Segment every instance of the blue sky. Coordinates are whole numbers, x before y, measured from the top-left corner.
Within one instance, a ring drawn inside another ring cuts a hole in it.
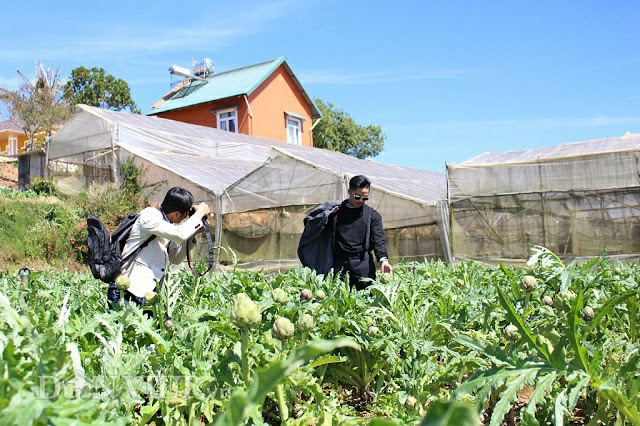
[[[0,42],[0,86],[17,87],[16,68],[32,77],[35,58],[67,75],[77,66],[97,66],[130,83],[134,99],[144,112],[169,89],[170,77],[166,71],[171,64],[190,67],[192,59],[211,58],[219,72],[285,55],[311,96],[330,101],[350,113],[361,124],[379,124],[387,136],[385,150],[376,161],[443,172],[446,162],[458,163],[487,151],[526,149],[640,131],[640,3],[631,1],[572,2],[522,1],[463,2],[451,1],[285,1],[265,2],[120,2],[42,1],[4,2],[3,11],[6,23]]]

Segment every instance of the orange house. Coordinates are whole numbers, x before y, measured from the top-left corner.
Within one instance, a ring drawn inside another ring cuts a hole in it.
[[[313,147],[312,128],[321,116],[319,111],[287,63],[284,56],[273,60],[211,75],[202,79],[190,78],[182,82],[152,106],[152,110],[146,115],[156,115],[160,117],[260,137]]]
[[[11,120],[0,122],[0,155],[9,156],[15,156],[20,153],[27,152],[29,137],[24,133],[23,129]]]

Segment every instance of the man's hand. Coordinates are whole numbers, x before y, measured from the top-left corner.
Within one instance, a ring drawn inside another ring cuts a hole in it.
[[[381,271],[383,274],[386,273],[392,273],[393,268],[392,267],[387,259],[386,259],[381,262]]]
[[[337,213],[340,207],[340,205],[335,206],[332,210],[331,209],[330,215]]]
[[[202,214],[201,215],[202,217],[207,216],[211,211],[209,207],[206,203],[202,202],[196,208],[196,213]]]

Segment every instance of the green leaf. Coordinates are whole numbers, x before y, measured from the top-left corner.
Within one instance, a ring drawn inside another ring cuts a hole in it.
[[[517,327],[524,338],[531,346],[537,350],[540,356],[550,363],[551,363],[551,356],[547,348],[539,343],[537,338],[524,323],[524,322],[520,316],[513,307],[513,303],[502,291],[497,285],[496,287],[502,307],[507,311],[507,319]]]
[[[588,360],[587,359],[587,352],[580,342],[581,337],[577,329],[578,325],[581,320],[579,316],[579,311],[583,303],[583,293],[580,291],[569,311],[568,318],[568,323],[569,327],[566,331],[569,341],[576,355],[576,364],[588,374],[590,373]]]
[[[591,380],[591,377],[587,375],[583,375],[583,376],[574,387],[572,387],[570,393],[569,391],[567,406],[569,412],[573,412],[582,391],[587,387]]]
[[[140,416],[138,419],[138,425],[141,426],[147,425],[159,409],[161,405],[157,401],[150,405],[143,405],[140,409]]]
[[[564,426],[563,420],[564,414],[567,410],[566,408],[567,398],[567,390],[565,387],[559,394],[556,399],[554,406],[554,424],[557,426]]]
[[[605,382],[598,387],[598,393],[605,398],[614,403],[619,412],[625,416],[630,423],[636,426],[640,426],[640,413],[635,405],[611,383],[609,382]]]
[[[478,415],[473,406],[470,404],[455,400],[446,402],[438,401],[431,404],[425,416],[419,426],[477,426],[478,422]]]
[[[339,363],[347,361],[347,359],[349,358],[335,355],[328,355],[326,356],[320,357],[319,359],[315,361],[310,364],[311,367],[314,368],[324,365],[329,364]]]
[[[319,356],[339,348],[346,348],[359,349],[359,345],[352,338],[344,338],[333,340],[316,340],[300,348],[295,349],[291,355],[285,360],[281,360],[271,363],[268,367],[259,369],[248,391],[235,391],[232,395],[228,408],[220,415],[215,423],[217,425],[239,425],[247,418],[254,409],[262,404],[268,393],[272,391],[281,380],[306,363]]]
[[[469,336],[465,335],[458,335],[453,338],[453,340],[459,343],[488,357],[494,364],[499,365],[512,365],[508,358],[507,354],[503,351],[496,348],[488,347],[482,342]]]
[[[525,411],[535,420],[536,409],[537,405],[542,403],[545,399],[545,395],[549,393],[555,381],[557,375],[556,372],[552,372],[542,377],[538,376],[538,380],[537,384],[534,388],[528,405]],[[538,423],[536,419],[535,424]]]
[[[616,306],[632,296],[638,296],[638,290],[631,290],[621,294],[608,299],[606,303],[599,308],[595,316],[590,322],[589,326],[587,329],[587,334],[591,332]]]
[[[532,381],[538,370],[530,370],[525,374],[521,374],[511,381],[503,393],[501,394],[500,399],[496,404],[491,417],[490,426],[500,426],[505,415],[510,411],[511,403],[517,399],[517,392],[521,390],[526,385]]]

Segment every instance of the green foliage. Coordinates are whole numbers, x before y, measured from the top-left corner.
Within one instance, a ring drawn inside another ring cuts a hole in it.
[[[147,182],[145,176],[148,169],[142,165],[137,167],[132,157],[127,158],[119,164],[120,176],[120,187],[130,195],[141,200],[146,196],[142,193],[147,186]]]
[[[117,79],[113,76],[109,74],[102,68],[94,67],[89,69],[81,66],[72,70],[71,77],[64,87],[65,97],[73,104],[83,104],[107,109],[118,110],[130,109],[128,110],[139,115],[140,111],[131,97],[130,90],[128,83],[122,79]]]
[[[375,157],[383,151],[386,137],[379,126],[371,125],[365,126],[357,124],[349,114],[330,103],[326,103],[319,99],[315,99],[315,102],[322,114],[322,118],[313,130],[314,147],[321,148],[341,152],[354,157],[362,159],[370,157]]]
[[[34,178],[29,186],[28,190],[30,190],[40,195],[40,194],[53,196],[59,194],[55,186],[53,179],[38,178]]]
[[[19,190],[11,188],[0,188],[0,198],[15,200],[18,199],[35,199],[40,197],[42,195],[30,189],[24,190]]]
[[[87,190],[65,201],[54,196],[42,196],[56,190],[51,180],[37,179],[29,190],[21,192],[5,189],[0,190],[0,226],[3,231],[0,235],[0,263],[15,265],[44,262],[53,266],[80,266],[68,264],[74,262],[85,263],[87,254],[86,238],[87,240],[86,219],[90,213],[100,218],[110,230],[114,230],[128,213],[140,211],[148,203],[143,191],[145,170],[137,167],[131,162],[125,161],[122,175],[121,186],[110,184],[92,186]]]
[[[527,270],[462,263],[454,267],[438,262],[396,264],[393,277],[385,277],[363,291],[355,291],[334,276],[321,276],[300,267],[275,276],[240,270],[223,271],[197,278],[185,270],[172,271],[157,292],[161,301],[153,306],[154,318],[148,318],[137,306],[106,311],[105,285],[84,275],[34,272],[25,287],[15,274],[0,272],[0,376],[0,416],[27,422],[108,422],[172,424],[286,424],[469,425],[478,423],[478,412],[486,424],[497,425],[514,422],[525,425],[582,423],[620,425],[639,425],[640,350],[633,324],[637,324],[640,273],[635,265],[614,263],[603,257],[582,265],[566,266],[547,249],[537,248]],[[261,319],[253,329],[238,329],[231,320],[232,300],[241,292],[260,309]],[[314,319],[304,331],[296,326],[289,340],[277,340],[270,331],[279,316],[294,323],[305,314]],[[274,293],[299,294],[302,289],[326,293],[324,298],[274,300]],[[558,301],[558,293],[572,291],[577,296],[549,306],[541,300],[546,295]],[[539,285],[524,290],[519,286],[525,274],[533,276]],[[518,329],[518,338],[510,339],[501,332],[509,323]],[[585,321],[579,311],[587,304],[595,310],[594,318]],[[61,211],[47,214],[52,223],[65,220]],[[54,380],[60,380],[66,393],[55,394]],[[49,397],[35,398],[43,385]],[[166,326],[164,312],[171,314],[172,326]],[[53,378],[41,385],[41,376]]]

